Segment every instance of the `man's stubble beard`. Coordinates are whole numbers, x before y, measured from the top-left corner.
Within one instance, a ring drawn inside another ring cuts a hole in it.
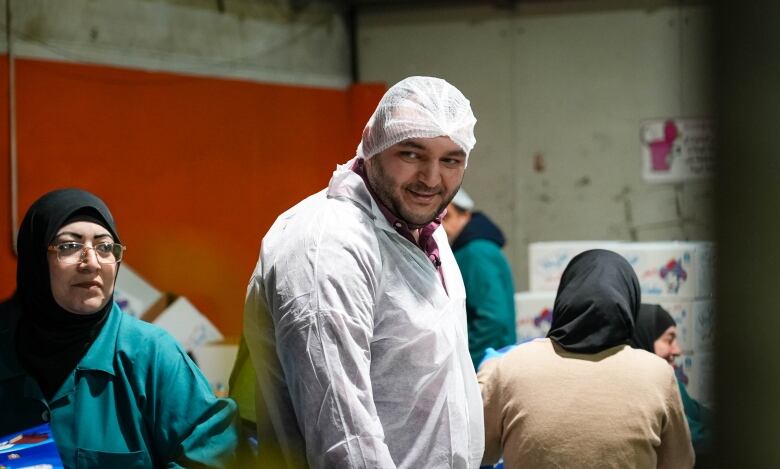
[[[394,182],[388,178],[381,165],[378,161],[374,161],[370,164],[366,164],[366,170],[367,178],[372,190],[380,200],[391,212],[408,224],[410,228],[420,228],[432,222],[437,216],[443,212],[457,192],[461,184],[450,193],[442,202],[432,214],[424,216],[417,216],[406,211],[403,206],[400,196],[396,197],[392,189]],[[399,191],[407,190],[403,187],[399,186]]]

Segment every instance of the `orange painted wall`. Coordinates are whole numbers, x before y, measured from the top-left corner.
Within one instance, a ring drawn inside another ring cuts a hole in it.
[[[114,213],[122,240],[128,247],[126,262],[159,289],[186,296],[227,335],[239,335],[245,288],[258,256],[260,239],[276,217],[304,197],[325,187],[335,165],[352,157],[361,129],[384,90],[383,85],[358,85],[347,90],[277,85],[35,60],[16,60],[20,217],[39,195],[56,187],[77,186],[101,195]],[[11,295],[15,284],[15,267],[10,248],[8,190],[0,196],[2,204],[0,271],[0,297]],[[6,114],[0,114],[0,144],[7,148]],[[0,176],[8,182],[7,150]],[[5,88],[6,68],[0,69],[0,87]],[[0,104],[6,110],[5,97]]]

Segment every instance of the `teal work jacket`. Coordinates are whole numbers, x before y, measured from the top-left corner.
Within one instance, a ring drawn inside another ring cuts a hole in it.
[[[49,421],[63,464],[68,468],[203,467],[222,467],[231,465],[237,443],[236,406],[232,400],[216,398],[202,374],[172,337],[160,328],[125,315],[115,303],[101,331],[87,352],[50,401],[45,399],[37,383],[20,365],[16,356],[14,339],[20,310],[7,302],[0,309],[0,402],[3,408],[0,412],[0,436]]]
[[[714,417],[711,409],[706,407],[691,397],[688,393],[684,384],[678,378],[678,385],[686,417],[691,435],[692,442],[694,447],[697,452],[697,461],[699,450],[709,450],[712,442],[712,429]]]
[[[513,279],[509,265],[500,247],[492,241],[477,239],[454,251],[455,258],[461,271],[466,291],[467,322],[469,349],[475,370],[481,362],[488,347],[496,349],[516,343],[516,333]]]

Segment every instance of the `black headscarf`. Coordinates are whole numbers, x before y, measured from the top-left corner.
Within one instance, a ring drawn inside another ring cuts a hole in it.
[[[102,309],[92,314],[84,315],[70,313],[57,304],[52,294],[47,257],[47,249],[61,227],[71,222],[85,220],[99,224],[108,230],[116,243],[120,242],[112,216],[104,202],[91,193],[77,189],[62,189],[47,193],[32,204],[22,221],[18,237],[17,285],[15,299],[22,308],[16,338],[16,349],[20,363],[37,381],[46,398],[50,399],[85,354],[103,326],[113,303],[112,296]]]
[[[659,305],[642,303],[637,316],[634,332],[630,342],[633,347],[655,353],[654,343],[669,327],[676,326],[676,323],[672,316],[663,308]]]
[[[627,261],[616,253],[605,250],[590,250],[577,255],[567,266],[562,276],[553,309],[553,318],[548,337],[570,352],[592,354],[628,342],[633,332],[635,319],[641,300],[641,291],[636,275]]]

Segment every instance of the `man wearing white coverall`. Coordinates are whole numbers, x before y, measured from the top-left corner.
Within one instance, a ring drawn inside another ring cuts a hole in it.
[[[355,158],[336,168],[326,190],[310,196],[280,216],[263,239],[259,261],[249,284],[245,310],[245,334],[257,376],[257,403],[259,459],[276,458],[274,463],[291,467],[338,468],[477,468],[484,449],[483,413],[480,394],[468,350],[464,286],[444,230],[439,227],[441,214],[461,184],[469,153],[476,142],[472,131],[476,122],[467,99],[449,83],[437,78],[409,77],[387,91],[366,126]]]

